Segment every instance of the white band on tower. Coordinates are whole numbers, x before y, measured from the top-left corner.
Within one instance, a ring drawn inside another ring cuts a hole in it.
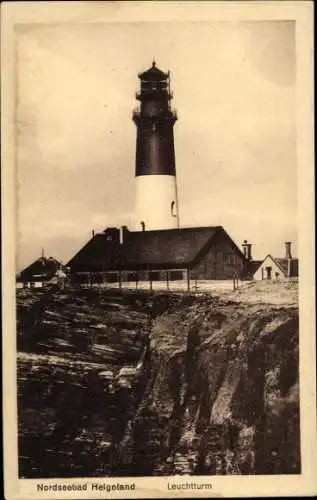
[[[177,196],[176,177],[169,175],[146,175],[136,177],[136,188],[135,225],[137,230],[145,230],[168,229],[179,228],[178,200]]]

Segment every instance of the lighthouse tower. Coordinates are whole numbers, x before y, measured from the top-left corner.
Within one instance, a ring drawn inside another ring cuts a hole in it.
[[[177,119],[176,112],[171,109],[170,103],[172,96],[170,89],[170,75],[158,69],[154,60],[151,68],[138,75],[140,82],[140,92],[136,93],[136,97],[140,102],[140,107],[133,111],[133,120],[137,128],[136,155],[136,204],[135,208],[136,222],[136,228],[141,230],[170,229],[179,227],[179,222],[176,177],[174,144],[173,127]]]

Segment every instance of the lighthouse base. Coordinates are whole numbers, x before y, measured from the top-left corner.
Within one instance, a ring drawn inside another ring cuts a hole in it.
[[[137,230],[141,230],[170,229],[179,227],[178,203],[177,194],[176,177],[171,175],[145,175],[136,177],[136,190],[135,219],[135,226]]]

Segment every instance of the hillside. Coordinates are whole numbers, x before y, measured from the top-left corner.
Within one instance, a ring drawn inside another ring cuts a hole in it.
[[[287,474],[300,472],[298,362],[298,313],[296,283],[268,287],[250,284],[235,292],[190,295],[185,293],[155,293],[102,290],[18,290],[18,351],[20,475],[24,477],[53,477],[127,475],[214,474]]]

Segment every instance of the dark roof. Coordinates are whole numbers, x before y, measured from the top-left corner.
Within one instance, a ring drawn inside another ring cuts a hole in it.
[[[139,74],[139,78],[142,80],[151,81],[155,81],[166,80],[168,77],[168,73],[165,73],[158,68],[157,68],[155,63],[153,60],[152,66],[147,70]]]
[[[201,227],[162,230],[146,231],[125,231],[124,242],[121,246],[118,238],[111,242],[107,241],[107,234],[97,234],[67,263],[72,269],[77,271],[92,270],[104,270],[119,269],[119,265],[123,269],[136,269],[173,267],[180,268],[192,264],[207,245],[214,241],[215,236],[221,233],[225,235],[243,259],[243,254],[220,225],[219,226]]]
[[[17,281],[21,282],[32,281],[46,281],[50,279],[55,275],[56,271],[60,268],[61,264],[59,261],[52,257],[47,258],[45,257],[41,257],[35,261],[23,270],[21,272],[17,277]]]
[[[262,264],[263,260],[250,260],[252,261],[247,261],[244,266],[243,273],[243,277],[247,279],[249,278],[249,279],[253,277],[254,274],[260,266]]]
[[[105,270],[118,269],[120,262],[120,247],[119,242],[108,241],[106,234],[96,234],[93,238],[89,240],[87,244],[69,261],[67,265],[79,271],[88,269],[92,271],[97,270]]]
[[[281,270],[286,274],[287,274],[288,268],[288,264],[287,259],[280,258],[276,257],[272,257],[272,258]]]
[[[172,265],[176,265],[187,264],[193,261],[197,254],[215,234],[219,227],[198,227],[196,228],[188,228],[150,231],[136,232],[131,232],[124,246],[124,258],[131,264],[142,262],[153,265],[157,264]]]
[[[284,258],[272,257],[271,255],[271,257],[276,263],[281,270],[287,275],[288,273],[288,259]],[[290,277],[297,277],[298,275],[298,260],[296,257],[295,259],[291,259],[290,264],[291,264],[290,271]]]

